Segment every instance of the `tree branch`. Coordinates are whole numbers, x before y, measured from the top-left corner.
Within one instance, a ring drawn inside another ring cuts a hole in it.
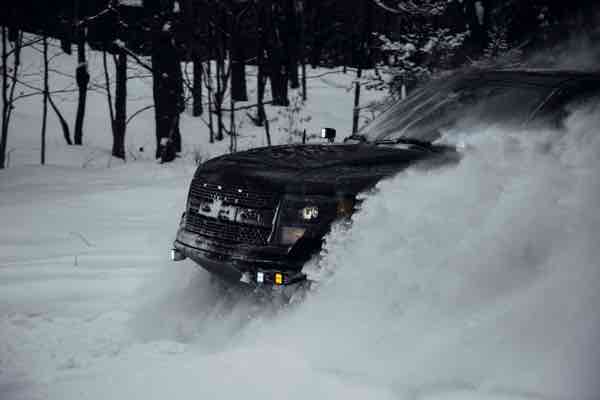
[[[153,108],[156,106],[152,105],[148,105],[138,110],[128,117],[126,121],[126,125],[135,117],[143,112]]]
[[[57,116],[60,122],[62,130],[63,130],[63,135],[68,145],[72,145],[73,144],[70,137],[70,133],[68,125],[66,121],[50,95],[50,93],[48,93],[48,99],[50,103],[50,104]]]
[[[138,56],[125,46],[121,41],[117,40],[113,42],[120,50],[124,52],[135,60],[139,65],[147,70],[151,73],[153,74],[154,72],[153,67],[148,64],[140,59]]]
[[[112,97],[110,87],[110,79],[108,71],[106,51],[103,51],[103,62],[104,72],[106,84],[107,98],[111,125],[111,129],[114,136],[115,123],[114,112],[112,102]]]

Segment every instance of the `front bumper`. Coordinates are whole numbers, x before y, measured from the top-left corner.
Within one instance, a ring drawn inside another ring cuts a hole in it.
[[[305,280],[306,276],[301,271],[303,263],[296,261],[296,257],[290,257],[289,248],[280,246],[225,245],[180,228],[173,246],[178,255],[191,259],[199,265],[210,272],[217,275],[230,282],[240,282],[253,285],[291,285]]]

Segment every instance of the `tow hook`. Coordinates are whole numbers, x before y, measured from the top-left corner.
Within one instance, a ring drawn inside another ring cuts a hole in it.
[[[172,249],[171,250],[171,261],[178,262],[176,261],[181,261],[187,258],[186,257],[181,251],[180,251],[174,248]]]

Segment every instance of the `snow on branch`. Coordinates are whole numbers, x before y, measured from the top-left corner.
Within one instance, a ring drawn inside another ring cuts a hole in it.
[[[87,25],[91,22],[93,22],[112,12],[117,12],[117,10],[113,1],[109,1],[106,8],[94,15],[80,20],[76,25],[76,27],[79,27]]]
[[[437,0],[431,1],[425,1],[419,2],[420,4],[416,4],[412,1],[405,1],[397,2],[395,7],[389,5],[385,3],[385,0],[373,0],[374,4],[383,9],[389,12],[396,14],[423,15],[439,15],[445,10],[447,3],[446,1]]]

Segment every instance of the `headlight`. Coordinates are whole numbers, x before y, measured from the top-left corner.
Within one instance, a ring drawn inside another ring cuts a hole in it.
[[[291,245],[296,243],[304,234],[306,230],[305,228],[295,227],[289,227],[285,226],[280,228],[280,243],[284,245]]]
[[[311,205],[312,206],[307,206],[301,209],[300,212],[300,218],[305,221],[310,221],[315,219],[318,218],[319,214],[319,209],[317,206]]]

